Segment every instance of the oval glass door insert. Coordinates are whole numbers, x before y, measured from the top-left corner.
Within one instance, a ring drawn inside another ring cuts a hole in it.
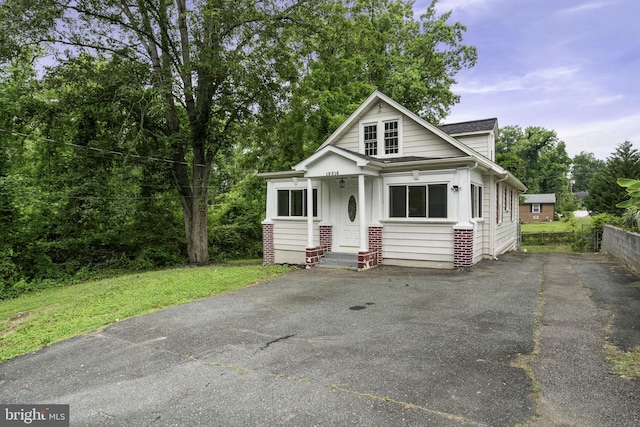
[[[354,195],[351,195],[348,202],[348,211],[349,221],[354,222],[356,217],[357,211],[357,204],[356,199]]]

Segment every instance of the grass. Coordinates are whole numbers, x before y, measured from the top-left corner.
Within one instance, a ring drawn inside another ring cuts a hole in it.
[[[640,347],[637,347],[634,351],[624,352],[614,345],[606,342],[605,346],[607,349],[609,354],[607,358],[614,366],[615,373],[624,379],[640,379]]]
[[[227,292],[268,280],[290,271],[291,267],[279,266],[241,265],[234,264],[175,269],[127,275],[60,288],[53,288],[21,296],[15,299],[0,301],[0,362],[24,354],[35,351],[49,345],[81,334],[99,330],[110,324],[132,317],[202,298]]]
[[[552,232],[564,232],[573,230],[571,223],[567,221],[553,221],[551,222],[529,223],[523,223],[521,229],[523,233],[529,233]]]

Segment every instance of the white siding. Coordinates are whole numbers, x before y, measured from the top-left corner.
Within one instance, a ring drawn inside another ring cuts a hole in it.
[[[449,265],[453,262],[453,229],[452,225],[446,224],[437,224],[431,225],[419,224],[401,224],[387,223],[384,225],[382,238],[383,244],[383,257],[385,260],[399,259],[417,261],[426,261],[437,262]]]
[[[352,151],[353,152],[359,152],[359,128],[358,124],[355,124],[337,141],[335,145],[340,148]]]
[[[356,122],[335,142],[335,146],[351,151],[363,153],[360,144],[360,132],[361,124],[369,122],[375,122],[383,120],[401,119],[402,149],[400,156],[413,156],[442,158],[462,156],[462,152],[423,127],[419,125],[386,103],[381,103],[382,109],[376,105],[371,108]],[[379,154],[381,149],[382,139],[379,134],[378,143]]]
[[[307,243],[307,223],[306,218],[301,220],[274,220],[274,246],[275,250],[286,250],[301,251],[305,254]],[[319,228],[318,223],[314,220],[314,244],[319,245]]]
[[[490,134],[484,134],[480,135],[475,135],[459,136],[454,138],[481,154],[488,158],[492,159],[492,155],[489,142]]]
[[[481,222],[477,222],[476,227],[474,231],[474,244],[473,253],[474,263],[475,263],[482,259],[484,254],[484,235],[488,234],[485,230],[485,225],[484,221],[479,221]]]
[[[440,158],[463,156],[462,152],[423,127],[405,117],[404,124],[404,145],[403,156],[435,157]]]
[[[517,222],[506,221],[496,227],[496,243],[495,247],[496,255],[515,249],[517,242]]]

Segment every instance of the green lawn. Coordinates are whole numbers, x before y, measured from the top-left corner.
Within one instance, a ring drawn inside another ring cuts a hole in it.
[[[83,283],[66,287],[49,289],[0,302],[0,362],[41,348],[56,342],[96,330],[124,319],[210,296],[234,290],[271,279],[290,271],[292,267],[280,266],[264,266],[254,265],[221,265],[191,268],[183,268],[128,275],[102,280]]]
[[[523,233],[532,232],[557,232],[572,231],[572,224],[567,221],[554,221],[550,222],[528,223],[523,223],[521,229]]]

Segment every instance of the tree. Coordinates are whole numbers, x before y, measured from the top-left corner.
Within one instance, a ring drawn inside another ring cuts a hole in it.
[[[559,140],[555,131],[539,127],[528,127],[524,130],[519,126],[505,126],[500,131],[500,135],[496,142],[496,162],[512,173],[526,185],[529,193],[556,193],[561,211],[563,205],[569,202],[569,183],[567,175],[571,161],[567,154],[565,143]]]
[[[583,151],[573,157],[571,173],[572,185],[572,190],[574,193],[582,191],[588,191],[590,180],[600,172],[605,163],[604,161],[595,158],[594,154]]]
[[[306,0],[227,1],[213,0],[198,2],[159,0],[140,1],[106,0],[98,2],[91,0],[7,0],[0,7],[0,18],[5,25],[0,33],[0,39],[14,44],[47,43],[52,47],[69,46],[68,56],[82,51],[97,52],[122,57],[145,65],[150,73],[149,84],[164,118],[153,133],[156,150],[171,159],[172,178],[181,200],[189,262],[202,263],[208,261],[207,214],[207,199],[210,174],[218,154],[230,146],[239,125],[261,107],[273,106],[274,94],[282,88],[280,73],[289,72],[291,44],[285,46],[287,29],[294,26],[306,27],[304,19],[312,15]],[[141,123],[147,113],[142,111]]]
[[[640,179],[640,153],[633,146],[631,142],[627,141],[619,145],[611,156],[607,158],[606,162],[600,173],[596,174],[591,181],[589,187],[589,195],[585,200],[585,204],[586,208],[594,213],[608,213],[618,215],[623,214],[624,208],[617,205],[627,199],[627,193],[624,188],[618,185],[618,178],[625,178],[635,180]]]
[[[475,47],[464,45],[461,40],[466,27],[458,22],[449,23],[450,13],[437,15],[434,0],[419,18],[414,17],[412,0],[357,0],[330,2],[327,6],[317,9],[313,36],[305,39],[298,67],[300,74],[291,84],[289,101],[279,109],[261,112],[258,136],[245,139],[249,142],[254,141],[275,140],[277,144],[262,145],[269,150],[263,151],[255,144],[249,146],[262,169],[280,169],[290,167],[309,155],[377,88],[404,106],[436,125],[446,117],[451,107],[460,100],[451,90],[457,71],[475,64],[477,53]]]

